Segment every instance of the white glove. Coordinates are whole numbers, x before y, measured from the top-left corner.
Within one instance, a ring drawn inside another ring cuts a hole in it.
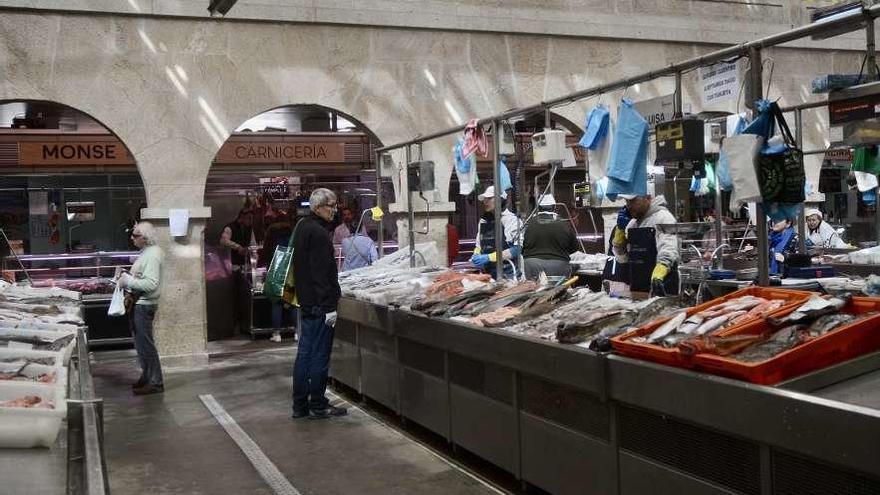
[[[779,253],[775,253],[774,257],[776,261],[780,262],[784,262],[785,258],[783,254]]]
[[[133,277],[128,273],[127,272],[123,272],[117,280],[117,285],[121,288],[127,288],[129,285],[130,281]]]
[[[336,319],[337,321],[337,313],[338,312],[335,311],[328,313],[325,316],[325,324],[331,327],[335,327]]]

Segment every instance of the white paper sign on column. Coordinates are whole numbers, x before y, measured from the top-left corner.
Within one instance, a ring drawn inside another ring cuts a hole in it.
[[[188,222],[189,218],[188,213],[188,209],[169,209],[169,219],[170,235],[173,237],[179,237],[186,236],[188,232]]]

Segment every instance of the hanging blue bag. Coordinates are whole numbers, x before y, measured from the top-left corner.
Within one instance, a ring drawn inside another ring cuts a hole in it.
[[[590,110],[586,118],[585,125],[585,132],[578,145],[587,149],[594,150],[599,146],[606,136],[608,131],[609,118],[609,110],[603,105],[599,105]]]
[[[634,109],[632,100],[622,99],[618,108],[618,121],[611,149],[607,175],[611,178],[627,183],[633,181],[638,169],[646,167],[646,161],[638,161],[639,155],[646,150],[648,131],[648,122]]]
[[[647,155],[649,128],[647,121],[634,109],[631,100],[626,99],[621,101],[618,112],[618,124],[616,128],[609,158],[608,178],[609,182],[606,195],[610,200],[615,201],[618,194],[647,195]]]
[[[499,174],[501,189],[501,191],[507,191],[513,187],[509,171],[505,161],[502,157],[499,164]]]

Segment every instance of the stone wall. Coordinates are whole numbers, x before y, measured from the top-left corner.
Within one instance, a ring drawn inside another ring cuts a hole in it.
[[[336,25],[224,21],[186,17],[120,16],[13,9],[0,14],[0,99],[41,99],[66,104],[90,114],[116,133],[133,153],[146,188],[150,216],[160,229],[168,229],[164,214],[168,208],[202,209],[205,180],[213,157],[230,132],[247,119],[266,110],[287,104],[320,104],[356,117],[388,144],[521,105],[533,104],[559,95],[664,66],[712,50],[711,45],[512,34]],[[165,243],[168,257],[163,300],[157,323],[161,352],[166,355],[198,356],[205,350],[205,303],[201,245],[203,222],[196,214],[189,238]],[[767,56],[776,60],[771,96],[780,96],[784,105],[810,99],[809,82],[817,73],[858,71],[861,55],[855,52],[785,48],[768,50]],[[94,1],[69,0],[65,7],[88,6],[93,10],[150,5],[153,13],[184,4],[168,0]],[[601,100],[613,106],[621,92],[553,110],[573,122],[581,123],[587,110]],[[450,139],[425,146],[425,157],[445,165],[437,180],[448,185]],[[640,99],[672,92],[672,79],[667,78],[628,89],[627,96]],[[815,126],[806,126],[807,149],[825,145],[824,114],[819,113]],[[700,110],[699,88],[693,72],[685,76],[684,97],[695,112]],[[586,3],[648,9],[644,5],[682,3],[626,1]],[[511,13],[534,12],[540,16],[560,15],[552,1],[546,9],[512,9]],[[421,4],[435,9],[454,2],[380,2],[384,5]],[[0,3],[6,5],[41,7],[63,2],[33,1]],[[235,11],[244,16],[250,2],[242,1]],[[469,2],[456,2],[460,12],[468,12]],[[693,1],[688,8],[717,8]],[[443,187],[437,201],[448,199]],[[726,110],[733,110],[736,102],[726,102]],[[499,4],[487,3],[485,9],[497,9]],[[792,18],[785,13],[779,22]]]

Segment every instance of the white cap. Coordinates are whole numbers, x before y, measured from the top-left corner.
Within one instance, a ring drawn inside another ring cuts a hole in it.
[[[824,218],[820,210],[814,208],[810,208],[805,210],[805,219],[806,217],[815,216],[813,215],[818,216],[819,220],[820,219]]]
[[[544,195],[541,199],[539,203],[539,206],[546,207],[551,207],[556,205],[556,201],[553,195],[548,193]]]
[[[489,186],[482,194],[478,195],[478,199],[483,200],[483,199],[494,198],[495,191],[493,186]],[[501,191],[501,195],[499,196],[503,199],[506,199],[507,195],[505,191]]]

